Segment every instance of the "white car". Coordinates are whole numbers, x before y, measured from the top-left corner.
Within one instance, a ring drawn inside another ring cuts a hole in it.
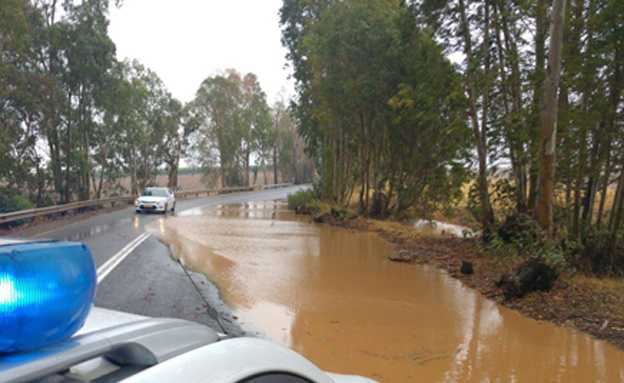
[[[257,338],[232,338],[197,323],[178,319],[158,319],[93,307],[97,280],[93,259],[87,247],[79,243],[6,239],[0,237],[0,268],[4,273],[0,280],[0,382],[73,383],[77,382],[138,383],[156,382],[213,383],[375,383],[375,381],[359,376],[331,374],[322,371],[302,356],[283,346]]]
[[[157,212],[165,213],[168,211],[175,212],[175,195],[170,189],[161,187],[149,187],[142,192],[135,202],[135,209],[137,213],[152,211]]]

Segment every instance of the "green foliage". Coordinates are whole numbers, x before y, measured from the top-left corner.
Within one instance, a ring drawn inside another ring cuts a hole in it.
[[[355,218],[357,215],[352,211],[346,207],[342,206],[330,206],[326,204],[318,203],[310,203],[308,209],[308,211],[312,213],[312,218],[315,222],[319,223],[328,222],[336,222],[349,220]]]
[[[313,201],[317,201],[318,197],[316,193],[313,189],[303,189],[298,191],[287,196],[288,204],[288,208],[294,210],[298,208],[308,207]]]
[[[132,192],[149,182],[156,169],[164,163],[177,163],[182,151],[177,149],[181,105],[170,96],[156,74],[135,62],[118,62],[115,58],[115,46],[108,33],[109,0],[62,2],[10,0],[0,3],[0,40],[3,44],[0,59],[0,149],[0,176],[11,189],[15,188],[35,206],[46,206],[53,198],[56,203],[118,194],[123,191],[116,180],[124,173],[132,176]]]
[[[257,113],[253,109],[254,100],[245,100],[250,97],[254,99],[253,92],[259,91],[245,88],[256,87],[256,83],[245,86],[240,74],[231,68],[226,73],[206,78],[200,86],[193,104],[199,123],[199,129],[195,139],[195,150],[202,166],[207,169],[218,165],[221,175],[221,185],[225,187],[241,184],[238,172],[238,162],[242,147],[244,147],[246,160],[251,152],[253,143],[252,134],[253,126],[250,120]],[[262,103],[262,98],[256,101]]]
[[[27,210],[32,209],[35,207],[28,199],[23,196],[18,194],[12,193],[5,189],[0,189],[3,193],[0,193],[0,213],[5,213],[22,210]]]
[[[517,193],[518,193],[517,189],[510,178],[506,177],[497,179],[493,184],[492,189],[492,200],[493,204],[497,209],[500,215],[507,217],[517,213],[516,209]]]
[[[482,212],[481,207],[481,200],[478,187],[475,183],[470,186],[467,197],[466,209],[474,222],[481,222],[481,216]],[[472,228],[474,232],[480,229],[476,226]]]
[[[344,206],[339,206],[337,207],[332,207],[330,211],[331,216],[336,218],[340,220],[347,220],[355,218],[356,216],[351,210]]]
[[[233,69],[228,69],[223,73],[208,77],[203,82],[188,109],[198,127],[190,137],[192,157],[205,169],[205,178],[215,182],[214,169],[218,167],[222,185],[232,186],[241,185],[250,185],[257,179],[259,169],[252,164],[255,158],[257,165],[264,170],[265,183],[273,183],[267,178],[266,169],[269,164],[273,165],[273,175],[274,183],[279,183],[278,172],[282,175],[282,181],[299,183],[302,179],[299,174],[309,168],[309,161],[303,154],[303,149],[296,132],[295,123],[283,100],[278,100],[272,109],[268,106],[265,93],[261,88],[257,78],[252,72],[243,76]]]
[[[460,188],[467,175],[463,164],[468,157],[467,146],[470,137],[464,123],[465,100],[460,87],[460,79],[433,39],[420,31],[408,9],[397,2],[356,0],[344,2],[285,1],[281,11],[284,44],[289,50],[299,94],[299,101],[293,108],[300,123],[299,133],[306,141],[308,152],[316,159],[320,177],[320,195],[326,200],[344,205],[359,188],[360,212],[372,214],[371,196],[376,192],[389,196],[374,209],[379,216],[400,215],[412,208],[422,211],[429,211],[461,198]]]

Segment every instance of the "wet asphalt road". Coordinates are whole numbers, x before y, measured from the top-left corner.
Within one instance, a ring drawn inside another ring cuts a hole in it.
[[[232,335],[241,335],[241,330],[232,318],[226,305],[220,300],[218,291],[205,275],[189,272],[188,276],[180,265],[171,258],[168,247],[151,235],[138,246],[99,283],[96,298],[96,306],[154,317],[180,318],[194,321],[208,325],[216,330],[223,331],[222,326]],[[125,210],[45,232],[42,238],[83,242],[91,249],[97,269],[126,246],[144,233],[145,225],[163,216],[156,214],[135,214],[134,210]],[[178,200],[176,204],[177,212],[204,206],[264,201],[282,199],[302,186],[297,186],[288,188],[219,195],[189,200]],[[219,323],[214,321],[218,313]]]

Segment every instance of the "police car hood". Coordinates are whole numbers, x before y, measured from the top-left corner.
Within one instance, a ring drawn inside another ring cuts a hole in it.
[[[89,315],[84,325],[74,336],[85,334],[95,331],[111,327],[122,324],[129,323],[141,320],[148,319],[148,317],[119,311],[112,310],[96,307],[92,307]]]
[[[93,307],[89,316],[84,326],[75,336],[115,326],[143,320],[150,318],[144,316],[96,307]],[[377,383],[376,381],[360,376],[335,374],[326,372],[325,374],[335,383]],[[218,335],[223,336],[223,334]]]

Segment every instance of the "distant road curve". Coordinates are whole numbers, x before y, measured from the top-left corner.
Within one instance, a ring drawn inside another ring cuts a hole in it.
[[[134,200],[136,196],[122,196],[116,197],[81,201],[72,203],[32,209],[16,211],[7,213],[0,213],[0,224],[4,224],[21,220],[45,216],[64,212],[73,211],[82,208],[105,205],[109,204],[113,206],[116,204]],[[179,199],[191,197],[196,197],[230,193],[283,188],[293,186],[289,183],[283,183],[279,184],[259,185],[251,187],[233,187],[213,189],[202,189],[183,191],[176,191],[175,196]]]

